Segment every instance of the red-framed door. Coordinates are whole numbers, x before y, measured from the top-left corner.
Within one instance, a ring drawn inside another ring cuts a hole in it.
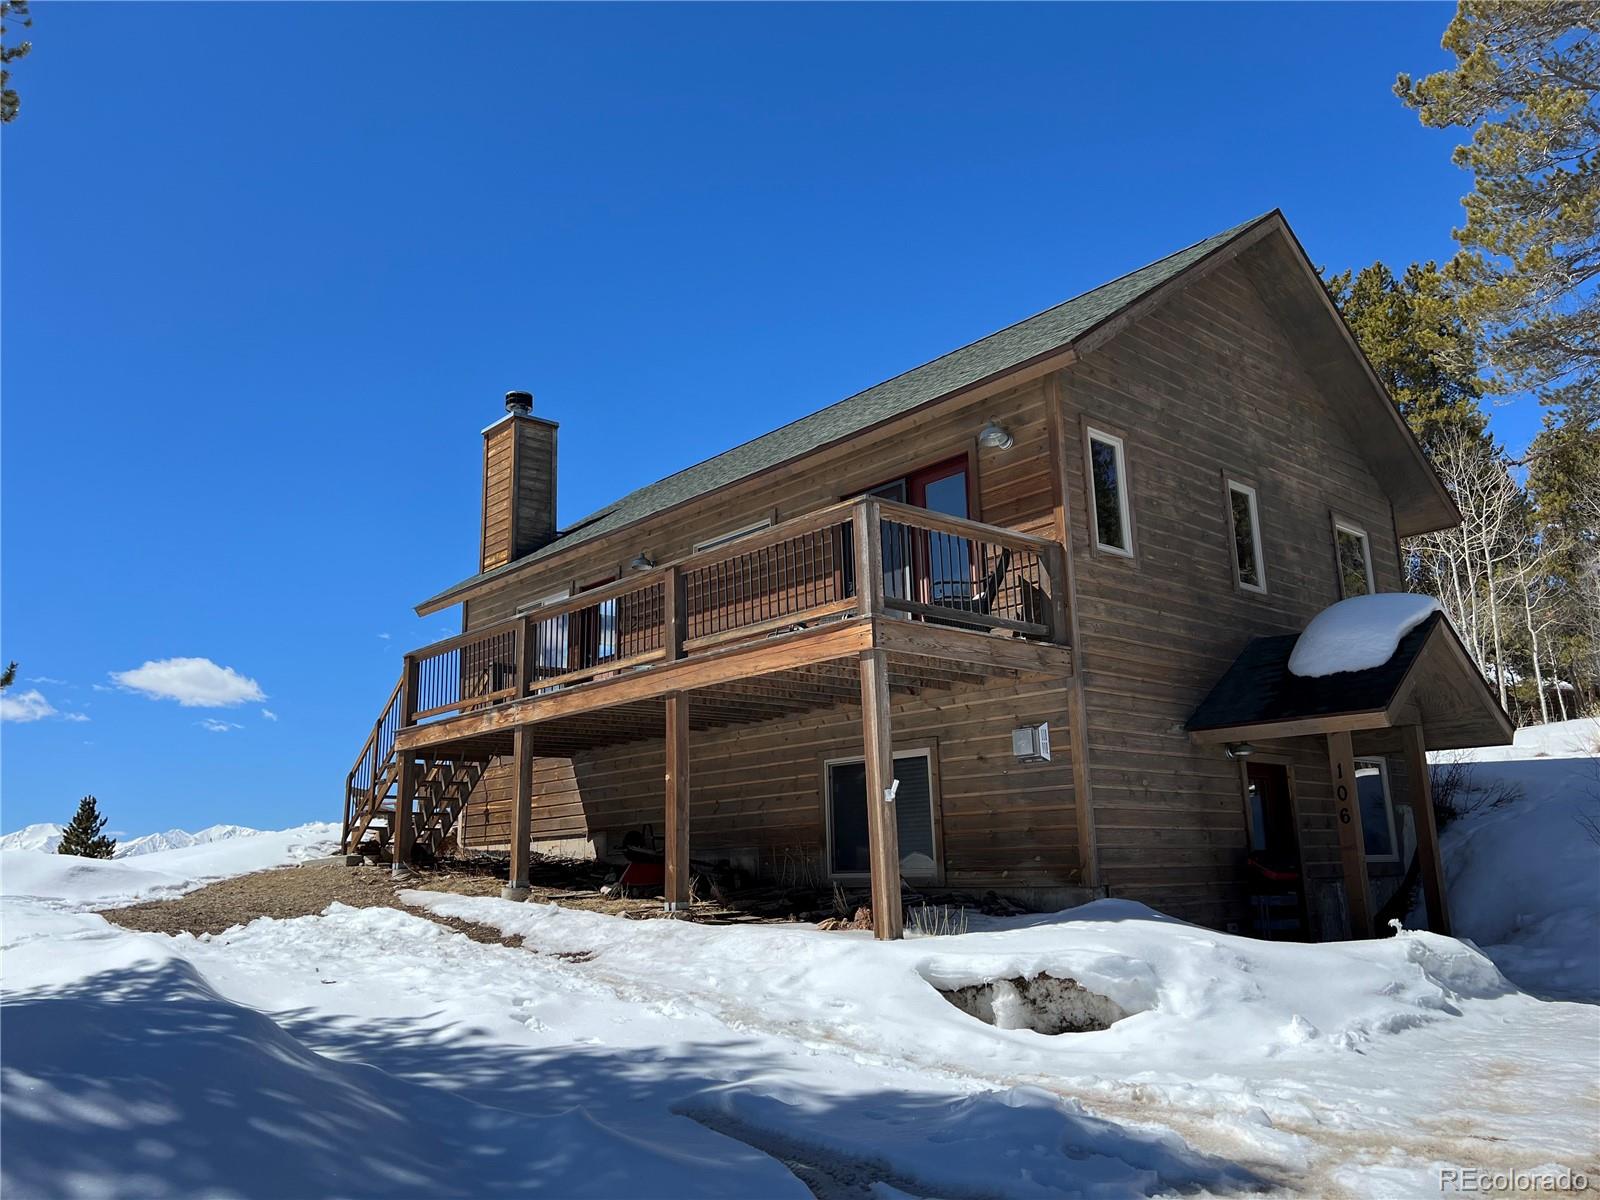
[[[889,599],[901,599],[927,605],[972,595],[975,551],[970,541],[952,534],[885,526],[883,551],[885,594]],[[972,477],[968,455],[963,455],[923,467],[902,478],[884,483],[870,493],[963,520],[972,514]]]

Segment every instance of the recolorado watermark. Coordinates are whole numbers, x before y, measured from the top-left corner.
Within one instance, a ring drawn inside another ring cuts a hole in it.
[[[1591,1183],[1587,1174],[1564,1167],[1550,1166],[1524,1169],[1499,1170],[1475,1167],[1440,1167],[1439,1172],[1439,1191],[1446,1192],[1538,1193],[1542,1192],[1573,1193],[1585,1191]]]

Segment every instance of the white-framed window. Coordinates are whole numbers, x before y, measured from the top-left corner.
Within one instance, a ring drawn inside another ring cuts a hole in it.
[[[1089,427],[1086,432],[1088,474],[1093,536],[1098,550],[1133,557],[1133,538],[1125,450],[1122,439]]]
[[[1361,810],[1363,837],[1368,862],[1396,862],[1401,854],[1386,761],[1381,758],[1357,758],[1355,762],[1356,783]]]
[[[843,878],[864,877],[870,874],[866,780],[864,758],[831,759],[824,763],[828,869],[830,876]],[[938,875],[934,809],[934,769],[932,749],[923,748],[894,754],[894,774],[898,784],[894,801],[901,871],[908,878],[932,879]]]
[[[1264,594],[1267,589],[1257,492],[1254,487],[1233,479],[1227,479],[1228,514],[1231,548],[1235,580],[1241,589]]]
[[[770,527],[773,523],[771,516],[694,544],[692,553],[698,553],[723,546]]]
[[[1341,599],[1372,593],[1376,590],[1372,567],[1368,535],[1363,528],[1345,519],[1336,516],[1332,519]]]

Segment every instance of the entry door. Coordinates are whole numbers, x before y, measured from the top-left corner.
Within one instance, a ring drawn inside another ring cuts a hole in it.
[[[936,604],[970,600],[974,594],[973,547],[968,539],[942,532],[927,532],[913,539],[912,554],[922,603]],[[964,457],[915,473],[908,479],[910,503],[933,512],[964,519],[969,516],[967,463]]]
[[[886,597],[931,604],[971,598],[973,590],[973,547],[968,539],[944,533],[884,528],[882,551]],[[870,494],[958,518],[969,517],[967,460],[964,456],[925,468],[870,490]]]
[[[1248,873],[1253,932],[1267,939],[1300,939],[1306,936],[1302,868],[1287,766],[1251,761],[1246,767],[1249,844]]]

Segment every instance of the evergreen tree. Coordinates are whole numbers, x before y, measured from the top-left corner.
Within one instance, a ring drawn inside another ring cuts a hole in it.
[[[1436,263],[1411,264],[1400,279],[1381,260],[1356,272],[1348,271],[1326,278],[1326,286],[1378,376],[1425,449],[1432,453],[1460,432],[1477,439],[1485,436],[1486,418],[1479,403],[1485,391],[1476,340]]]
[[[1576,712],[1592,708],[1600,691],[1600,434],[1586,424],[1575,408],[1568,407],[1560,417],[1549,413],[1528,454],[1527,488],[1540,543],[1548,559],[1549,578],[1545,581],[1551,613],[1547,635],[1548,656],[1555,668],[1562,709],[1570,698]]]
[[[115,839],[102,834],[107,820],[99,813],[96,798],[92,795],[83,797],[74,816],[64,831],[57,853],[97,859],[108,859],[112,857],[116,844]]]
[[[1600,414],[1600,112],[1600,0],[1462,0],[1441,44],[1456,56],[1456,65],[1417,81],[1400,74],[1394,90],[1430,127],[1472,130],[1470,140],[1455,149],[1454,163],[1474,173],[1474,190],[1463,200],[1468,220],[1454,235],[1462,247],[1448,271],[1459,287],[1464,314],[1488,336],[1491,361],[1506,387],[1536,390],[1547,404],[1579,410],[1591,430]]]
[[[31,42],[24,40],[12,45],[5,44],[9,26],[30,27],[32,23],[29,11],[29,0],[0,0],[0,123],[9,123],[15,119],[20,108],[20,99],[15,89],[10,86],[10,64],[28,55],[32,49]]]

